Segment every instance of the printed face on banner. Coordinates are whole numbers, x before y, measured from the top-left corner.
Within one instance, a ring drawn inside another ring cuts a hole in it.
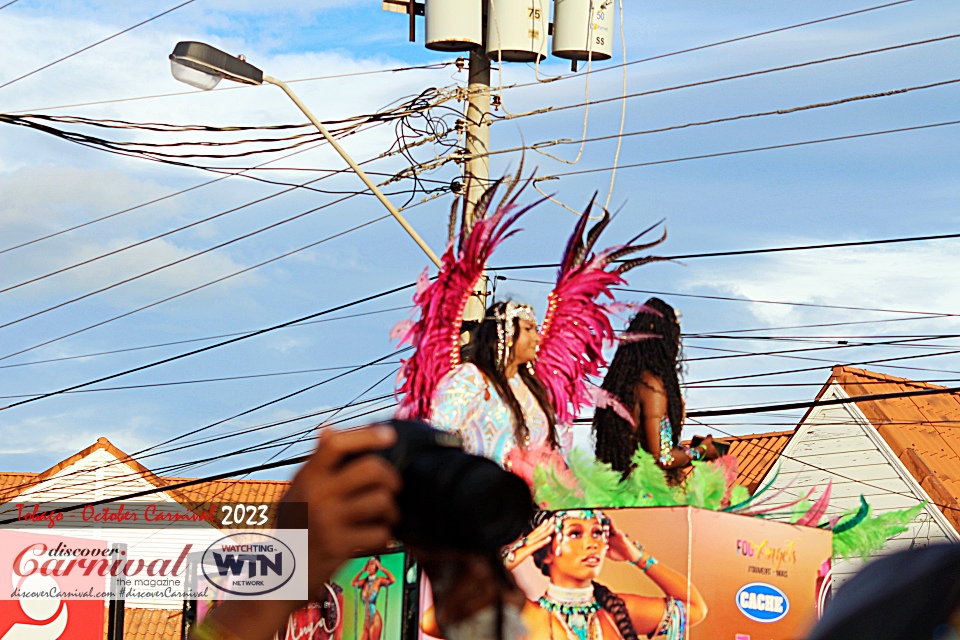
[[[703,639],[752,637],[767,640],[795,638],[816,619],[818,592],[824,584],[824,567],[829,568],[831,537],[827,531],[684,507],[635,509],[577,510],[539,515],[537,525],[512,550],[514,578],[528,598],[521,615],[530,640],[620,639],[626,636]],[[421,592],[421,636],[442,634],[435,622],[429,586]]]
[[[106,586],[105,578],[94,573],[86,576],[81,572],[64,572],[66,563],[77,558],[104,558],[109,552],[106,542],[47,535],[41,536],[21,532],[0,530],[0,640],[103,640],[106,599],[88,596],[104,591]],[[79,594],[83,599],[71,596]]]

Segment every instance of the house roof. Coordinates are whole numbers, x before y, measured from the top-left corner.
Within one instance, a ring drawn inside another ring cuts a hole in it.
[[[112,444],[108,439],[101,437],[96,443],[69,457],[40,473],[22,473],[0,472],[0,503],[12,500],[29,488],[54,476],[61,471],[99,450],[104,449],[135,471],[141,477],[158,488],[162,488],[193,479],[189,478],[157,476],[130,456]],[[165,490],[173,497],[182,503],[200,503],[216,501],[239,502],[277,502],[291,483],[282,481],[238,480],[225,479],[195,485],[181,489]]]
[[[124,615],[124,640],[172,640],[181,638],[182,620],[182,611],[178,610],[125,608]],[[105,619],[104,639],[108,631],[107,624]]]
[[[730,445],[729,453],[737,457],[738,467],[738,476],[737,483],[746,487],[752,492],[756,490],[761,481],[780,456],[795,431],[773,432],[718,438],[714,440]]]
[[[857,406],[952,524],[960,531],[960,419],[960,393],[946,393],[933,395],[858,402]],[[849,396],[893,393],[926,389],[942,389],[946,387],[896,377],[846,366],[837,365],[820,395],[833,383],[840,385]]]

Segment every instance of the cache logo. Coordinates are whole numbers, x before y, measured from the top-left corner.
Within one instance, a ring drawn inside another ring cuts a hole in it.
[[[294,552],[288,545],[278,538],[258,532],[243,532],[230,534],[218,540],[208,547],[201,558],[201,567],[206,580],[222,591],[238,596],[253,597],[266,595],[280,589],[294,577],[297,565]]]
[[[765,583],[752,583],[742,587],[736,594],[736,603],[739,610],[749,619],[763,623],[772,623],[783,619],[789,611],[789,601],[786,595],[776,587]]]

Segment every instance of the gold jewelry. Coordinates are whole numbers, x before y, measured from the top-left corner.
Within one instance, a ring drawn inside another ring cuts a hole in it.
[[[235,634],[225,629],[217,622],[213,618],[208,616],[203,623],[194,629],[190,636],[192,640],[244,640]]]

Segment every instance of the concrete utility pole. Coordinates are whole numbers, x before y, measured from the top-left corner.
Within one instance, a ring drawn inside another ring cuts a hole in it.
[[[465,137],[466,168],[465,173],[466,197],[464,221],[465,231],[471,229],[483,213],[476,210],[476,205],[489,185],[490,115],[491,96],[490,91],[490,62],[482,47],[471,49],[469,60],[468,101],[466,112],[467,127]],[[478,292],[471,296],[465,309],[464,320],[480,320],[485,314],[488,285],[486,275],[477,287]]]

